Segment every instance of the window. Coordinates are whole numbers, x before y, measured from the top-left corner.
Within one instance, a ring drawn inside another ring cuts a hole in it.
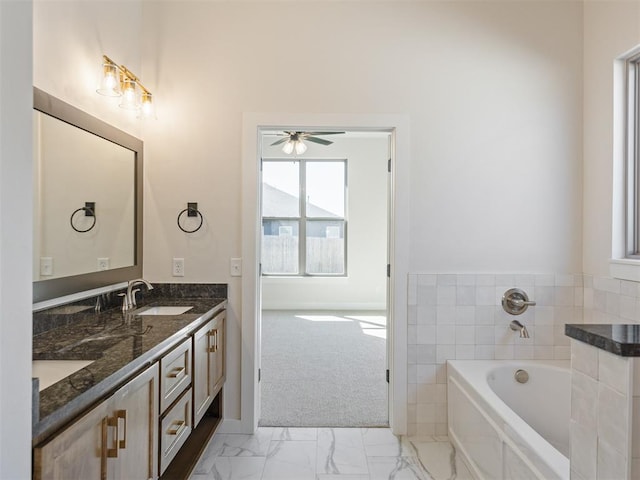
[[[263,275],[337,276],[346,275],[346,160],[326,160],[289,159],[285,160],[262,160],[262,271]]]
[[[629,56],[625,61],[625,133],[626,137],[625,154],[626,180],[626,258],[640,259],[640,53],[636,51],[634,55]]]

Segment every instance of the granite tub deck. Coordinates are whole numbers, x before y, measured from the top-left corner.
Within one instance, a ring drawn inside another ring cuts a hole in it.
[[[635,324],[565,324],[565,334],[571,338],[575,339],[599,349],[624,357],[640,357],[640,325]]]
[[[34,331],[41,331],[33,339],[33,360],[90,360],[91,364],[39,392],[38,415],[33,419],[32,440],[35,445],[112,392],[125,381],[160,358],[162,354],[190,335],[207,320],[226,307],[226,286],[214,285],[194,285],[154,285],[154,290],[141,294],[136,309],[127,314],[122,312],[115,294],[99,301],[107,308],[99,312],[94,311],[97,297],[65,307],[58,307],[34,313]],[[135,313],[149,306],[193,306],[188,312],[177,315],[139,315]],[[82,309],[82,303],[89,307]]]

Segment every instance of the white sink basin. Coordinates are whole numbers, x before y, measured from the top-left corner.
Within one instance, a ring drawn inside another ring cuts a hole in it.
[[[193,308],[192,306],[154,306],[140,312],[136,312],[136,315],[177,315],[182,314]]]
[[[32,363],[32,377],[39,377],[39,392],[53,384],[82,369],[93,363],[93,361],[75,360],[34,360]]]

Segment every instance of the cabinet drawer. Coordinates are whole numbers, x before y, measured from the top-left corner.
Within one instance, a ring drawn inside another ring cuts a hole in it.
[[[185,442],[189,436],[193,428],[191,411],[192,411],[192,392],[190,387],[169,411],[165,415],[160,424],[160,473],[163,473],[180,448]]]
[[[161,359],[160,363],[161,367],[160,384],[160,411],[164,412],[182,393],[191,383],[192,379],[192,344],[189,338]]]

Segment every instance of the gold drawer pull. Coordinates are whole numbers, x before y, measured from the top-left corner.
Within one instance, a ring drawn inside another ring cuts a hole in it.
[[[127,448],[126,447],[127,431],[127,411],[125,410],[118,410],[116,413],[116,419],[123,419],[124,425],[124,433],[122,441],[117,438],[118,442],[118,448],[123,449]]]
[[[209,341],[208,353],[215,353],[217,350],[217,334],[218,330],[216,329],[212,329],[214,330],[210,330],[207,334],[209,338],[213,337],[214,342],[212,346],[210,343]]]
[[[107,427],[115,427],[115,434],[114,438],[115,448],[107,448],[106,453],[107,451],[107,457],[112,458],[118,458],[118,444],[119,430],[118,426],[119,422],[117,417],[108,417],[106,423]]]
[[[169,428],[166,433],[169,435],[179,435],[186,426],[186,422],[183,420],[173,421],[172,425],[174,425],[178,428]]]
[[[185,373],[186,373],[186,367],[177,367],[173,369],[168,373],[167,372],[167,377],[172,378],[177,378]]]

